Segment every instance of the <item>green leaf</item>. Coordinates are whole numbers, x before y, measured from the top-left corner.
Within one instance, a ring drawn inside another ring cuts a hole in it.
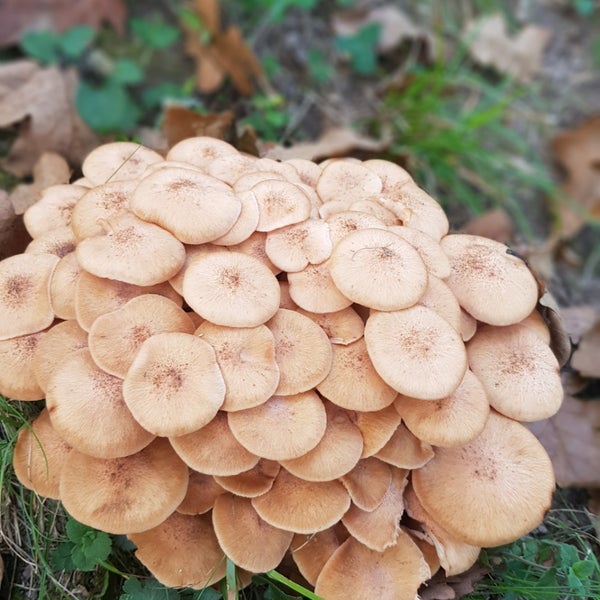
[[[154,49],[164,49],[169,47],[179,40],[181,34],[179,30],[165,22],[163,19],[156,17],[152,19],[146,19],[132,18],[130,22],[132,32],[147,46]]]
[[[170,82],[162,82],[156,85],[148,87],[142,91],[142,103],[145,108],[151,109],[159,107],[167,100],[174,100],[186,98],[188,96],[182,88],[182,87]]]
[[[140,83],[144,77],[143,71],[135,61],[125,58],[116,60],[114,64],[114,69],[110,75],[110,80],[113,82],[124,85]]]
[[[100,563],[106,560],[110,554],[112,543],[110,537],[107,533],[94,529],[80,523],[73,519],[69,519],[66,526],[67,536],[69,540],[74,544],[71,550],[72,561],[76,568],[82,571],[88,571],[92,570]]]
[[[25,33],[21,39],[20,44],[23,51],[30,57],[42,64],[57,64],[60,58],[59,49],[59,39],[58,35],[51,31],[30,31]]]
[[[585,579],[589,579],[594,573],[596,569],[596,566],[594,562],[586,560],[581,560],[574,563],[571,568],[574,574],[581,580]]]
[[[59,39],[60,50],[65,57],[71,61],[80,57],[89,46],[95,37],[95,30],[91,27],[87,25],[78,25],[67,30]]]
[[[307,11],[312,10],[317,4],[317,0],[274,0],[271,4],[269,12],[269,20],[274,23],[281,23],[285,17],[286,14],[290,8],[296,8]]]
[[[579,553],[576,547],[572,545],[564,543],[560,543],[558,546],[560,562],[564,567],[570,567],[575,563],[579,561]]]
[[[76,569],[72,559],[72,551],[75,545],[71,542],[65,542],[59,543],[53,551],[51,557],[51,565],[55,571],[72,571]]]
[[[264,600],[296,600],[300,596],[292,596],[287,594],[281,590],[277,587],[271,584],[265,592],[263,596]]]
[[[134,578],[129,578],[124,584],[122,590],[123,593],[119,596],[119,600],[179,600],[180,596],[176,590],[167,588],[155,580],[151,580],[141,581]]]
[[[101,133],[128,131],[136,125],[140,117],[141,111],[126,90],[116,82],[110,80],[99,86],[94,86],[84,81],[79,84],[76,95],[76,106],[81,117],[94,130]]]
[[[196,591],[193,595],[190,600],[222,600],[223,597],[222,594],[213,588],[208,587],[201,590]]]
[[[335,44],[337,49],[350,57],[352,67],[355,72],[362,75],[370,75],[375,72],[377,65],[377,59],[376,48],[380,37],[381,27],[378,23],[369,23],[360,29],[355,35],[349,36],[340,36],[335,39]]]
[[[307,62],[308,72],[311,79],[318,83],[322,83],[329,80],[333,77],[334,72],[331,66],[327,62],[325,57],[321,52],[315,49],[309,49],[307,57]]]

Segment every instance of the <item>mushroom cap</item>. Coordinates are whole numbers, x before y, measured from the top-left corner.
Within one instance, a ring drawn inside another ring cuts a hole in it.
[[[72,450],[65,460],[61,474],[59,487],[60,497],[66,510],[72,517],[89,526],[113,534],[130,534],[148,530],[158,525],[174,512],[185,496],[188,483],[188,468],[177,455],[166,439],[158,438],[140,452],[126,457],[110,459],[97,458]]]
[[[338,537],[334,527],[308,535],[295,534],[290,545],[290,551],[293,559],[302,575],[313,587],[323,567],[329,558],[340,545],[341,541]]]
[[[258,513],[265,521],[278,528],[297,533],[309,534],[329,528],[340,520],[350,506],[350,498],[344,487],[337,481],[321,482],[310,482],[297,478],[284,469],[281,469],[270,491],[252,499],[252,504]]]
[[[13,452],[13,467],[16,475],[21,484],[42,496],[59,500],[59,483],[61,471],[65,459],[71,450],[71,446],[61,437],[52,426],[47,409],[43,409],[41,413],[32,421],[30,426],[23,427],[19,433]]]
[[[481,382],[489,400],[489,404],[499,412],[518,421],[534,421],[552,417],[561,406],[564,394],[560,374],[560,368],[554,353],[539,335],[528,327],[517,324],[504,327],[487,327],[479,328],[476,334],[467,344],[467,352],[471,369]]]
[[[365,511],[373,511],[380,505],[384,498],[391,483],[392,477],[392,469],[388,464],[374,457],[370,457],[365,459],[361,459],[351,471],[340,478],[341,482],[347,490],[351,498],[353,505]]]
[[[163,296],[155,294],[144,294],[133,298],[116,310],[99,316],[90,328],[88,343],[91,354],[95,362],[100,368],[114,376],[124,378],[142,343],[151,336],[163,332],[179,332],[192,334],[195,328],[192,320],[184,310],[171,300]]]
[[[213,240],[213,243],[217,245],[229,246],[239,244],[246,240],[255,232],[258,225],[259,217],[259,209],[258,204],[254,195],[251,191],[236,192],[236,196],[240,202],[241,208],[239,216],[233,226],[223,235]]]
[[[215,583],[225,576],[226,564],[225,557],[218,543],[209,515],[186,515],[175,512],[159,524],[144,531],[128,534],[128,538],[138,547],[135,554],[161,584],[170,587],[190,587],[194,589],[202,589]]]
[[[308,317],[321,327],[328,337],[331,344],[337,344],[346,345],[351,344],[361,338],[364,333],[364,322],[355,310],[351,307],[346,308],[332,313],[314,313],[298,308],[296,311]],[[282,308],[288,308],[283,305]]]
[[[394,405],[406,426],[417,438],[432,445],[445,447],[460,446],[470,441],[479,435],[484,427],[490,412],[489,403],[484,389],[481,383],[471,371],[467,370],[461,383],[455,391],[448,397],[435,401],[425,401],[400,395],[396,398]]]
[[[537,283],[527,264],[520,258],[508,252],[507,246],[497,241],[473,235],[461,234],[453,234],[445,237],[441,242],[442,248],[450,260],[451,274],[445,281],[451,289],[464,309],[478,320],[488,324],[504,326],[517,323],[527,317],[535,308],[538,298],[538,288]]]
[[[223,402],[225,394],[225,384],[217,363],[214,351],[210,345],[194,335],[176,332],[154,334],[141,345],[123,382],[123,393],[126,404],[136,420],[147,430],[159,436],[179,436],[198,430],[214,418]]]
[[[177,512],[190,515],[203,514],[211,510],[217,497],[227,491],[217,483],[212,476],[200,473],[190,468],[188,485],[185,497],[177,508]]]
[[[200,244],[213,241],[226,233],[234,226],[241,212],[241,203],[228,185],[215,178],[195,170],[176,168],[158,170],[141,181],[132,194],[130,202],[131,209],[139,218],[158,225],[172,234],[183,243],[192,244]]]
[[[428,284],[424,294],[419,300],[418,304],[432,309],[446,320],[457,332],[461,333],[462,319],[462,310],[456,298],[450,289],[444,281],[430,274],[428,280]]]
[[[379,229],[362,229],[348,234],[336,244],[328,263],[331,276],[336,286],[342,294],[356,303],[379,310],[391,311],[406,308],[415,304],[425,293],[428,277],[427,270],[418,252],[407,242],[392,232]]]
[[[171,445],[186,464],[198,472],[210,475],[229,476],[239,474],[252,468],[259,462],[259,457],[251,453],[242,446],[233,435],[228,425],[227,414],[219,411],[211,421],[196,431],[180,436],[170,438]]]
[[[434,455],[434,451],[430,444],[420,440],[408,430],[404,424],[400,423],[390,439],[374,456],[398,468],[407,469],[415,469],[420,467],[427,463]]]
[[[345,210],[336,213],[326,218],[326,222],[329,226],[331,240],[334,246],[340,241],[352,232],[367,229],[378,229],[387,230],[388,228],[384,222],[379,219],[374,215],[360,211],[350,210]]]
[[[301,158],[291,158],[284,161],[285,163],[294,167],[303,183],[315,188],[322,169],[318,164],[310,160]]]
[[[51,254],[61,258],[71,253],[75,250],[77,241],[70,226],[61,226],[54,229],[44,232],[30,242],[25,249],[25,254]]]
[[[195,334],[212,346],[226,386],[225,398],[221,409],[227,411],[240,410],[260,405],[274,394],[279,382],[279,368],[275,359],[275,338],[266,325],[249,328],[241,328],[223,327],[206,321],[196,329]]]
[[[309,218],[311,211],[311,202],[305,191],[300,187],[286,180],[281,181],[269,179],[256,184],[250,189],[257,201],[259,209],[259,218],[256,231],[267,232],[304,221]]]
[[[149,286],[164,282],[175,275],[183,265],[185,258],[185,250],[183,244],[168,232],[154,224],[145,222],[131,214],[124,214],[113,219],[103,234],[87,238],[79,242],[76,251],[78,260],[83,268],[97,277],[108,278],[140,286]]]
[[[321,400],[313,390],[289,396],[274,396],[258,407],[228,413],[228,422],[234,436],[246,449],[258,456],[272,460],[289,460],[303,455],[317,446],[325,432],[327,419],[325,409]]]
[[[50,301],[50,282],[52,274],[59,260],[57,256],[49,254],[19,254],[0,261],[0,341],[37,332],[50,326],[55,318]]]
[[[216,138],[205,136],[200,136],[182,140],[170,148],[166,156],[166,160],[183,162],[202,169],[206,170],[215,159],[232,155],[237,156],[239,153],[232,145],[222,140]]]
[[[373,171],[358,163],[342,160],[336,160],[326,164],[322,170],[316,185],[316,191],[324,203],[341,199],[350,204],[355,201],[364,199],[380,193],[383,187],[380,177]]]
[[[392,404],[380,410],[367,412],[356,411],[355,416],[355,421],[361,432],[363,439],[363,449],[362,458],[366,458],[375,455],[390,439],[400,424],[401,418]]]
[[[395,163],[387,160],[379,159],[370,159],[362,162],[362,166],[367,168],[377,174],[381,179],[383,187],[382,192],[386,193],[395,189],[399,189],[402,185],[415,182],[409,172]]]
[[[134,454],[150,444],[155,436],[144,429],[133,417],[124,402],[122,388],[122,380],[103,371],[95,364],[88,350],[84,348],[67,355],[50,377],[46,391],[46,404],[54,428],[74,449],[90,456],[110,459]]]
[[[226,490],[238,496],[249,498],[262,495],[270,490],[277,475],[280,469],[280,464],[277,462],[261,458],[253,468],[247,471],[231,476],[214,476],[215,481]]]
[[[293,533],[274,527],[263,520],[254,508],[250,499],[239,497],[228,493],[219,496],[216,500],[212,513],[213,526],[220,546],[228,557],[235,565],[254,573],[263,573],[277,567],[283,558],[291,543]]]
[[[412,472],[412,482],[416,495],[431,518],[457,540],[480,547],[491,547],[514,541],[537,526],[550,506],[555,484],[552,464],[544,448],[531,432],[518,422],[492,411],[482,433],[469,443],[457,448],[437,448],[435,455],[425,466]]]
[[[50,302],[54,313],[57,318],[68,320],[76,319],[75,302],[76,288],[79,277],[82,270],[77,259],[75,252],[71,252],[60,259],[55,268],[50,281]]]
[[[14,400],[29,401],[40,400],[44,398],[44,392],[39,385],[35,377],[33,361],[37,346],[46,332],[43,331],[0,341],[0,380],[0,394]]]
[[[199,256],[189,264],[184,276],[183,285],[184,298],[191,308],[201,316],[212,323],[232,327],[255,327],[268,321],[276,312],[279,306],[280,292],[278,281],[265,265],[253,257],[237,252],[222,251]]]
[[[393,312],[376,312],[370,315],[367,321],[364,334],[368,352],[375,368],[385,382],[400,393],[421,399],[432,400],[448,396],[458,387],[467,368],[467,356],[463,341],[460,336],[446,320],[431,309],[419,305]]]
[[[392,404],[397,395],[396,390],[386,384],[376,371],[370,359],[364,338],[347,345],[332,345],[333,358],[331,368],[327,376],[316,386],[319,393],[335,404],[348,410],[365,411],[377,411]]]
[[[258,260],[266,266],[274,275],[278,275],[281,273],[281,269],[272,263],[266,253],[266,248],[267,232],[255,231],[247,238],[238,244],[230,246],[223,247],[223,249],[227,249],[233,251],[242,253]]]
[[[400,530],[396,544],[381,552],[369,549],[353,537],[348,538],[331,556],[323,568],[316,582],[315,594],[328,600],[347,600],[348,591],[352,589],[352,597],[357,600],[366,600],[372,598],[383,600],[414,600],[420,585],[430,577],[430,572],[421,552],[408,534]]]
[[[267,326],[273,335],[275,343],[275,359],[279,369],[279,380],[275,395],[292,395],[307,391],[313,388],[323,381],[331,369],[332,361],[332,347],[324,331],[310,319],[294,311],[280,308],[268,322]]]

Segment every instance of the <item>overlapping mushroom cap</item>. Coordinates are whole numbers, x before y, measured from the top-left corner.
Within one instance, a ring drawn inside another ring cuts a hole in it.
[[[165,585],[200,588],[223,577],[225,557],[250,573],[276,568],[288,551],[304,576],[326,600],[353,598],[415,599],[419,585],[440,565],[451,574],[471,565],[480,546],[509,542],[541,522],[554,486],[551,465],[543,450],[519,423],[553,415],[562,400],[560,381],[543,322],[533,320],[538,288],[526,265],[502,245],[474,236],[450,234],[442,208],[398,166],[382,160],[276,161],[245,156],[223,141],[195,137],[176,144],[165,158],[136,144],[120,142],[99,147],[84,162],[85,183],[51,187],[25,216],[33,241],[26,253],[0,262],[0,357],[6,367],[0,374],[0,392],[19,400],[46,399],[46,409],[19,437],[13,457],[20,482],[43,495],[61,499],[72,516],[93,527],[129,535],[146,567]]]

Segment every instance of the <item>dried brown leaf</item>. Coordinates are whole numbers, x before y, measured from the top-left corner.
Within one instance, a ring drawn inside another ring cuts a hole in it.
[[[56,67],[42,68],[28,60],[0,65],[0,128],[19,124],[19,133],[7,157],[2,163],[4,168],[20,176],[30,173],[35,162],[44,151],[52,151],[63,155],[72,165],[78,165],[86,154],[99,143],[99,138],[83,122],[78,115],[74,103],[74,92],[77,81],[77,74],[74,70],[63,71]]]
[[[476,583],[482,579],[490,570],[478,565],[475,565],[461,574],[448,577],[441,571],[435,574],[433,578],[420,590],[419,597],[420,600],[450,600],[459,599],[474,591]]]
[[[546,28],[534,25],[529,25],[520,30],[515,36],[510,36],[507,31],[505,20],[501,13],[495,13],[468,24],[465,35],[469,47],[469,51],[473,59],[483,65],[489,66],[522,82],[527,82],[539,71],[544,51],[552,36],[552,32]]]
[[[580,400],[574,397],[571,391],[567,391],[561,408],[555,417],[527,425],[545,447],[554,465],[557,483],[563,487],[600,487],[600,432],[600,399],[590,400]],[[565,381],[565,387],[571,384]]]
[[[571,355],[572,346],[568,331],[565,326],[563,319],[562,311],[559,306],[554,297],[548,290],[545,290],[538,301],[537,309],[541,315],[547,326],[550,334],[550,346],[557,359],[560,366],[564,366],[568,361]]]
[[[0,46],[16,43],[26,31],[41,29],[60,32],[78,24],[86,24],[98,29],[104,23],[110,23],[118,32],[123,33],[126,16],[126,5],[125,0],[52,0],[3,0],[0,4]]]
[[[468,221],[462,229],[464,233],[486,237],[500,242],[505,243],[513,238],[514,230],[512,219],[505,210],[498,208],[489,211]]]
[[[194,111],[181,106],[171,105],[166,108],[163,119],[162,129],[167,141],[169,148],[184,139],[197,136],[208,136],[228,141],[232,141],[232,130],[234,122],[234,113],[230,111],[202,115]]]
[[[22,217],[16,215],[9,197],[6,191],[0,189],[0,260],[16,254],[22,253],[27,245],[31,240],[24,226]]]
[[[599,318],[598,313],[594,307],[590,305],[581,305],[562,308],[561,313],[565,329],[572,341],[576,344],[580,341],[584,334],[591,329]]]

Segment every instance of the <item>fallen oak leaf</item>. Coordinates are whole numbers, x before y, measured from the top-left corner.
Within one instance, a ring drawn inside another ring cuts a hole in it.
[[[86,154],[99,144],[99,138],[83,122],[78,115],[74,103],[74,92],[77,81],[76,71],[71,70],[63,71],[56,67],[42,68],[31,61],[22,60],[12,64],[0,65],[0,128],[19,124],[19,134],[12,146],[9,155],[1,162],[4,168],[20,177],[30,172],[35,162],[44,151],[53,151],[63,155],[72,165],[78,165]]]
[[[162,130],[166,138],[169,149],[178,142],[189,137],[204,136],[212,137],[231,142],[233,133],[234,115],[233,111],[224,111],[220,113],[202,114],[184,107],[176,105],[168,105],[163,113]]]

